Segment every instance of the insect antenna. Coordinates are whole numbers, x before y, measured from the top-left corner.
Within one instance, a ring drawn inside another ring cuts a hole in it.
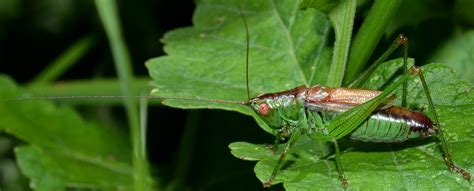
[[[250,48],[249,41],[249,33],[248,26],[246,18],[240,8],[239,10],[240,16],[241,16],[245,27],[246,41],[246,61],[245,59],[246,65],[245,69],[246,81],[246,87],[247,101],[227,100],[214,99],[204,98],[168,97],[160,96],[133,96],[133,98],[142,100],[143,99],[160,99],[164,100],[169,99],[180,100],[201,101],[221,103],[237,104],[242,105],[248,105],[251,99],[250,95],[249,80],[249,46]],[[89,96],[54,96],[42,97],[22,98],[18,98],[6,99],[3,101],[10,102],[30,101],[49,100],[65,100],[82,99],[86,100],[99,99],[121,99],[128,98],[127,96],[111,95],[93,95]]]
[[[10,102],[30,101],[49,100],[62,100],[83,99],[120,99],[129,98],[126,96],[121,96],[107,95],[105,96],[100,95],[96,96],[54,96],[42,97],[24,98],[20,98],[6,99],[3,101]],[[165,100],[167,99],[180,100],[201,101],[223,103],[235,104],[246,105],[247,103],[248,102],[233,100],[223,100],[217,99],[201,98],[197,98],[175,97],[153,96],[133,96],[133,98],[140,99],[160,99]]]
[[[246,90],[248,101],[250,101],[251,97],[250,98],[249,81],[249,34],[248,25],[245,17],[240,8],[239,10],[240,14],[242,18],[245,27],[246,35]]]

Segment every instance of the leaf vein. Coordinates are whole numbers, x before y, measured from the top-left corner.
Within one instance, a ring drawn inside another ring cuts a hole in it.
[[[290,28],[287,27],[286,28],[281,16],[277,10],[276,11],[276,6],[274,0],[272,0],[273,12],[277,19],[280,24],[284,30],[285,32],[286,39],[289,44],[289,49],[288,53],[293,61],[294,62],[290,62],[297,68],[298,77],[299,76],[306,86],[309,86],[309,84],[305,77],[305,76],[296,56],[295,51],[294,43],[291,36]]]

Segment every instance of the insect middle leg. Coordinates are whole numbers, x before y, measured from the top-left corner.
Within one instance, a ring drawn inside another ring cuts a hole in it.
[[[277,131],[275,136],[275,140],[273,144],[274,145],[269,145],[269,147],[275,154],[278,150],[278,148],[282,140],[284,140],[289,137],[291,130],[292,127],[290,127],[286,126],[288,127],[283,127],[282,129]]]
[[[344,189],[347,188],[348,184],[347,176],[345,174],[344,169],[342,163],[342,159],[340,149],[337,141],[336,138],[328,136],[325,122],[329,121],[328,120],[327,115],[323,112],[314,112],[308,111],[307,113],[306,111],[308,121],[308,125],[312,130],[313,132],[308,133],[310,138],[311,138],[316,141],[330,141],[334,144],[335,154],[336,167],[338,171],[341,180],[341,184]]]
[[[331,142],[333,142],[335,149],[335,157],[337,169],[340,176],[340,178],[342,182],[342,186],[344,189],[347,188],[348,184],[347,177],[345,174],[342,163],[342,160],[339,147],[336,139],[334,138],[332,138]]]

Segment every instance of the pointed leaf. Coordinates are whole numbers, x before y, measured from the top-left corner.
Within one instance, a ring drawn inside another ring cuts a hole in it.
[[[104,165],[99,163],[75,156],[71,156],[64,153],[47,151],[38,147],[30,146],[23,146],[15,149],[15,153],[21,170],[26,176],[31,178],[31,186],[37,190],[63,190],[68,187],[91,188],[120,189],[125,189],[132,184],[130,176],[130,172],[122,172],[112,168],[106,169]]]
[[[314,10],[298,11],[298,1],[250,1],[209,0],[203,2],[198,6],[193,19],[194,27],[180,29],[167,33],[164,38],[166,56],[149,60],[146,64],[153,79],[152,84],[155,88],[152,94],[156,96],[217,99],[247,101],[245,79],[245,63],[246,41],[245,26],[239,11],[243,13],[248,23],[250,36],[250,52],[249,77],[251,96],[255,96],[261,93],[265,93],[285,90],[300,85],[309,85],[326,78],[318,73],[316,69],[321,65],[327,64],[329,57],[325,42],[328,35],[330,24],[322,13]],[[198,101],[166,100],[165,104],[175,107],[186,108],[218,108],[236,111],[249,115],[253,115],[251,110],[239,105],[213,103]]]

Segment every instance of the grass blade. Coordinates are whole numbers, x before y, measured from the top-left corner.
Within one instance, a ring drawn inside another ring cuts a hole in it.
[[[77,41],[65,51],[58,57],[48,66],[39,74],[32,80],[32,85],[47,83],[55,80],[56,79],[76,63],[81,58],[87,53],[93,43],[93,38],[89,37],[83,37]]]
[[[384,1],[378,0],[374,2],[374,3],[363,23],[361,27],[357,33],[352,44],[351,50],[349,56],[349,60],[347,65],[346,72],[344,80],[344,84],[350,83],[363,69],[366,64],[369,60],[378,43],[385,31],[385,29],[396,12],[403,0],[398,0]]]
[[[115,67],[118,74],[122,93],[125,96],[124,101],[129,124],[133,148],[132,156],[134,171],[134,190],[152,190],[151,186],[147,160],[144,156],[142,145],[142,139],[140,130],[138,110],[136,101],[132,97],[132,87],[133,75],[130,58],[121,30],[120,24],[118,18],[118,14],[116,2],[113,0],[96,0],[95,2],[101,19],[108,37],[113,56],[114,57]]]

